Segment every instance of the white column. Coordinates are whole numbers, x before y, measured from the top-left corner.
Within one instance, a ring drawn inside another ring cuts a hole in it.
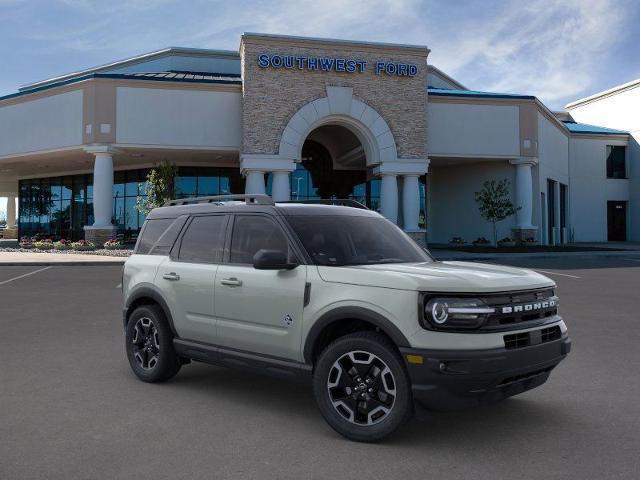
[[[289,172],[285,171],[275,171],[271,174],[273,175],[272,186],[272,198],[274,202],[285,201],[290,200],[290,187]]]
[[[517,228],[524,229],[534,228],[532,224],[533,202],[533,184],[532,169],[533,161],[528,161],[516,160],[511,162],[516,166],[516,178],[515,187],[516,207],[520,207],[516,214],[516,218]]]
[[[383,173],[381,179],[381,214],[389,220],[397,224],[398,210],[398,187],[396,174]]]
[[[402,193],[403,199],[403,208],[404,230],[410,232],[419,230],[418,226],[419,222],[420,206],[419,176],[417,175],[403,175],[403,189]]]
[[[247,170],[246,177],[245,194],[265,194],[265,188],[264,171],[256,170]]]
[[[16,227],[16,207],[15,196],[7,196],[6,224],[7,228],[11,229]]]
[[[95,152],[93,191],[94,228],[112,228],[113,204],[113,160],[111,152]]]

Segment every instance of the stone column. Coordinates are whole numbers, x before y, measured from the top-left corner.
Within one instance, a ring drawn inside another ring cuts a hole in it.
[[[290,182],[289,175],[290,175],[288,171],[275,171],[271,174],[273,174],[272,188],[272,198],[274,202],[285,201],[290,200]]]
[[[398,192],[397,177],[395,173],[383,173],[381,176],[381,190],[380,194],[381,198],[381,214],[389,220],[397,224],[398,216]]]
[[[85,233],[85,239],[94,243],[100,247],[108,240],[114,237],[116,230],[112,223],[113,209],[113,161],[114,149],[108,146],[91,146],[85,148],[85,151],[94,155],[93,203],[94,217],[94,221],[93,225],[84,227]]]
[[[12,229],[16,228],[16,201],[15,203],[16,197],[14,196],[8,196],[7,198],[6,225],[7,229]]]
[[[537,234],[537,227],[533,225],[532,221],[533,209],[533,183],[532,166],[537,164],[537,158],[531,157],[522,157],[522,158],[511,160],[510,163],[516,166],[515,192],[516,202],[515,206],[520,209],[516,212],[516,226],[514,229],[514,236],[517,240],[531,237],[536,238]]]
[[[404,230],[407,232],[414,232],[419,231],[420,197],[419,180],[419,175],[415,174],[410,175],[403,175],[403,189],[402,193],[403,199],[403,208]]]
[[[260,170],[247,170],[245,173],[246,177],[245,192],[247,194],[265,194],[265,180],[264,178],[265,172]]]

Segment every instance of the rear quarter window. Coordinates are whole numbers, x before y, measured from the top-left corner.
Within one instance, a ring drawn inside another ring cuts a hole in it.
[[[165,232],[174,222],[177,219],[149,219],[145,221],[143,229],[136,245],[134,253],[137,254],[149,254],[151,249]]]

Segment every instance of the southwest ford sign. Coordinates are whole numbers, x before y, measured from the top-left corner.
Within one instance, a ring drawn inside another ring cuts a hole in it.
[[[261,68],[265,68],[315,71],[338,72],[351,73],[349,74],[364,73],[369,67],[373,70],[376,75],[403,76],[411,77],[416,75],[418,70],[416,65],[412,64],[378,61],[369,66],[368,62],[363,60],[339,58],[333,57],[315,57],[273,54],[260,54],[258,57],[258,64]]]

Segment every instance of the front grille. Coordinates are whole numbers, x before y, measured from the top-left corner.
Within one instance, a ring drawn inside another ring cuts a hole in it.
[[[554,295],[553,289],[544,289],[544,290],[521,292],[511,292],[502,294],[487,296],[482,298],[488,305],[495,308],[496,313],[489,315],[486,321],[481,328],[485,330],[503,330],[511,327],[519,328],[521,323],[530,322],[543,321],[547,318],[557,315],[557,299]],[[554,299],[556,303],[554,306],[543,307],[544,303]]]
[[[526,332],[504,335],[505,349],[516,349],[549,342],[561,338],[561,331],[558,325],[552,327]]]

